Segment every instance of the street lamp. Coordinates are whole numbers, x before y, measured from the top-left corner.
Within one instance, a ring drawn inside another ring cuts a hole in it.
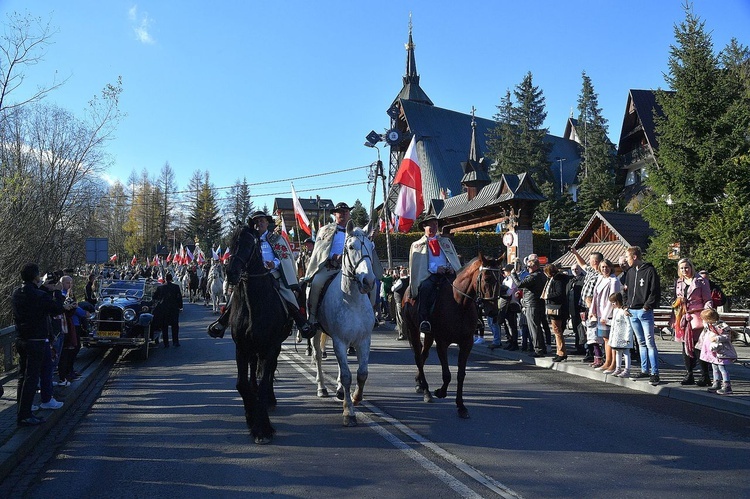
[[[559,162],[560,174],[560,175],[561,198],[564,194],[563,171],[563,162],[566,161],[566,158],[559,158],[558,156],[557,161]]]

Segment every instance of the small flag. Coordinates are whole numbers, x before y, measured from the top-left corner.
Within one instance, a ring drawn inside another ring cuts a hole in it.
[[[212,249],[212,259],[215,260],[220,260],[219,253],[216,249]],[[220,247],[219,250],[220,252]]]
[[[137,263],[137,259],[135,255],[134,255],[130,263],[131,263],[131,266],[135,266]]]
[[[113,262],[117,260],[118,258],[117,254],[116,253],[112,255],[109,259],[109,261]]]
[[[501,233],[502,231],[502,227],[501,223],[497,223],[495,231],[497,233]]]
[[[170,250],[170,253],[168,255],[166,259],[166,263],[170,263],[172,260],[172,254]]]
[[[303,231],[309,235],[311,235],[311,231],[310,224],[309,220],[303,209],[297,196],[297,195],[292,182],[291,188],[293,203],[293,208],[297,224],[301,229]]]
[[[551,229],[551,215],[548,215],[548,217],[545,222],[544,225],[544,230],[548,232],[549,233]]]

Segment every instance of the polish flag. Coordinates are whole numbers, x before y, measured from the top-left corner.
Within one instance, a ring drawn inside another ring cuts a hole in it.
[[[131,266],[135,266],[137,263],[137,259],[135,255],[134,255],[130,263],[131,263]]]
[[[309,220],[300,204],[298,197],[297,196],[292,182],[291,186],[291,190],[293,199],[293,205],[295,216],[297,223],[302,230],[306,233],[311,236],[312,234]]]
[[[231,255],[229,249],[230,248],[227,248],[221,258],[221,262],[224,263],[229,259]]]
[[[172,260],[172,255],[171,250],[170,252],[166,258],[166,263],[170,263]]]
[[[281,223],[281,233],[282,237],[286,240],[287,243],[291,245],[288,233],[286,228],[285,223],[283,216],[280,215]]]
[[[185,256],[184,260],[187,263],[193,262],[194,256],[190,249],[186,247],[185,250]]]
[[[199,265],[203,265],[205,262],[202,251],[199,254],[198,252],[196,259],[196,263]]]
[[[118,257],[116,253],[109,258],[109,261],[114,262],[118,259]]]
[[[402,232],[407,232],[411,227],[416,219],[424,211],[424,204],[422,190],[421,170],[419,165],[416,147],[416,136],[413,136],[397,173],[394,179],[394,183],[400,185],[400,189],[398,195],[393,211],[394,214],[400,217],[398,230]]]
[[[158,266],[160,262],[159,263],[159,258],[157,254],[152,260],[152,266]]]

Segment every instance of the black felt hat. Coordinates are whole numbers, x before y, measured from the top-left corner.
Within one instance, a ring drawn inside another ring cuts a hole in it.
[[[260,210],[253,212],[249,217],[248,222],[252,223],[256,218],[265,217],[270,225],[273,223],[273,218],[264,211]]]
[[[332,211],[332,213],[340,212],[344,210],[351,211],[351,208],[344,202],[339,202],[339,203],[335,205],[334,209],[330,211]]]
[[[440,222],[436,215],[432,214],[429,214],[422,220],[418,223],[419,228],[423,229],[426,224],[432,221],[437,221],[438,223]]]

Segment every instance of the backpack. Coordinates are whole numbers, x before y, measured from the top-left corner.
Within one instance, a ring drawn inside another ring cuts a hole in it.
[[[723,292],[718,287],[711,290],[711,297],[714,307],[717,308],[723,306],[726,302],[726,298]]]

